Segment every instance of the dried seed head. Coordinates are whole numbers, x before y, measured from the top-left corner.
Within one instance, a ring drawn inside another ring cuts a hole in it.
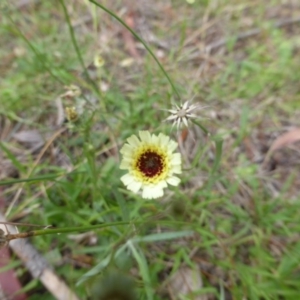
[[[176,125],[178,130],[183,124],[187,127],[188,127],[188,123],[190,119],[194,119],[199,117],[192,112],[198,109],[204,108],[199,105],[195,104],[190,104],[189,101],[184,102],[186,103],[179,105],[181,106],[176,105],[172,108],[174,109],[166,110],[171,113],[170,116],[164,121],[169,121],[173,122],[173,126]]]
[[[70,122],[75,122],[78,118],[78,114],[75,107],[67,107],[65,108],[66,116],[67,120]]]
[[[82,92],[80,88],[78,86],[74,85],[69,85],[71,86],[66,86],[64,87],[66,91],[65,93],[60,96],[63,98],[68,98],[70,99],[75,98],[80,96]]]

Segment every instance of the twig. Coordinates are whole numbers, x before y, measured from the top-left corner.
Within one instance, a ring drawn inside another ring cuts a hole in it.
[[[263,31],[262,30],[258,28],[255,28],[248,31],[238,34],[235,39],[238,41],[239,40],[240,40],[254,36],[259,34]],[[275,22],[273,27],[275,28],[279,28],[285,26],[290,25],[294,23],[300,22],[300,17],[296,17],[298,18],[295,18],[279,20]],[[228,42],[229,38],[223,38],[219,40],[208,45],[205,49],[207,53],[209,53],[213,50],[225,45]]]
[[[11,222],[0,222],[0,224],[7,225],[25,226],[34,227],[40,227],[49,228],[49,226],[32,224],[27,223]],[[51,228],[51,225],[50,226]]]
[[[18,1],[15,5],[15,7],[19,9],[23,8],[28,5],[33,5],[38,3],[39,2],[41,1],[39,0],[22,0]]]
[[[57,275],[53,271],[48,263],[45,259],[30,243],[27,239],[16,239],[10,241],[9,244],[10,247],[13,251],[20,259],[22,261],[33,277],[39,279],[42,283],[57,300],[80,300]],[[6,227],[10,233],[17,234],[16,230],[13,226],[9,225],[4,226],[0,224],[1,229],[6,231]],[[6,222],[4,215],[0,213],[0,222]]]
[[[205,51],[201,50],[197,50],[189,55],[189,59],[191,60],[197,58],[204,53],[209,54],[214,50],[223,46],[228,42],[230,38],[222,38],[217,41],[213,42],[205,47]],[[255,28],[238,34],[235,38],[236,41],[242,40],[259,34],[263,31],[259,28]],[[278,28],[300,22],[300,17],[296,17],[298,18],[285,19],[276,21],[274,24],[274,28]]]

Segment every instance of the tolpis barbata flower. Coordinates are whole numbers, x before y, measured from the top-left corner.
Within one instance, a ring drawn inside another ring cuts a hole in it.
[[[174,109],[166,110],[172,114],[164,121],[169,121],[173,122],[173,126],[176,125],[178,130],[183,123],[187,128],[188,126],[188,121],[191,119],[198,118],[198,116],[193,113],[194,110],[202,108],[197,104],[190,104],[189,101],[184,102],[186,103],[179,105],[181,106],[176,105],[172,108]]]
[[[142,197],[146,199],[154,199],[163,196],[164,192],[163,189],[167,187],[168,184],[176,186],[180,183],[180,179],[173,174],[181,174],[181,153],[172,153],[177,147],[177,143],[169,138],[169,137],[161,133],[158,136],[153,134],[151,135],[149,131],[140,131],[139,134],[140,140],[137,136],[133,135],[127,139],[127,143],[122,147],[120,151],[123,157],[119,169],[128,170],[128,173],[121,177],[121,180],[127,188],[129,190],[137,194],[142,189]]]

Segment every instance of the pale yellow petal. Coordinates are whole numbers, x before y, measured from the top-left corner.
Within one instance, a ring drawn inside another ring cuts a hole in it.
[[[139,146],[141,142],[140,141],[136,135],[131,135],[133,136],[130,136],[127,140],[130,146],[131,145],[133,147],[137,147]]]
[[[158,137],[159,139],[160,144],[162,147],[166,147],[168,145],[170,138],[167,136],[161,133],[160,133]]]
[[[132,159],[123,159],[120,164],[120,167],[119,168],[123,170],[129,169],[132,168]]]
[[[133,145],[126,144],[121,148],[120,153],[127,156],[132,156],[134,149],[132,146]]]
[[[135,178],[129,173],[126,174],[121,177],[121,182],[122,180],[123,184],[127,186],[128,185],[134,181],[135,181]]]
[[[179,153],[174,153],[173,155],[172,153],[171,160],[171,165],[177,165],[181,164],[181,154]]]
[[[140,189],[142,187],[142,183],[137,181],[134,181],[132,182],[127,186],[128,190],[133,191],[131,192],[137,193]]]
[[[167,182],[164,180],[160,181],[159,183],[155,184],[155,188],[157,188],[162,189],[167,187]]]
[[[152,135],[152,144],[155,145],[159,145],[159,139],[157,135]]]
[[[177,174],[181,174],[182,173],[181,166],[182,165],[175,165],[171,167],[170,170],[171,175],[173,173]]]
[[[150,185],[148,186],[144,186],[143,193],[142,192],[142,197],[146,199],[154,199],[163,196],[163,189],[160,188],[154,185]]]
[[[170,140],[168,144],[168,149],[169,153],[171,153],[177,148],[178,144],[178,143],[172,140]]]
[[[151,135],[149,131],[140,131],[139,134],[141,141],[147,144],[151,143],[152,140]]]
[[[171,184],[169,185],[177,186],[180,182],[181,180],[177,177],[173,176],[166,179],[167,183]]]

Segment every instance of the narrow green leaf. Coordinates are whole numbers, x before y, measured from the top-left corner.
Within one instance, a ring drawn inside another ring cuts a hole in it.
[[[209,133],[209,131],[201,124],[194,119],[191,119],[191,121],[199,127],[204,133],[208,135]]]
[[[145,285],[145,289],[147,297],[148,300],[152,300],[154,295],[153,292],[153,288],[152,290],[150,278],[148,265],[146,260],[142,252],[137,250],[130,239],[127,243],[139,267],[139,269]]]
[[[120,208],[122,213],[123,221],[129,221],[129,215],[128,208],[126,204],[125,200],[123,196],[118,190],[114,190],[113,192]]]
[[[211,174],[212,175],[216,172],[219,167],[222,156],[222,150],[223,140],[217,140],[215,141],[216,147],[216,155]]]
[[[3,142],[0,142],[0,148],[5,152],[7,156],[11,161],[15,167],[20,171],[18,172],[24,172],[25,170],[24,166],[23,166],[13,153],[5,146]]]
[[[153,234],[142,237],[136,237],[132,239],[132,241],[137,242],[155,242],[168,240],[180,238],[190,236],[191,236],[195,233],[192,231],[180,231],[178,232],[168,232]]]
[[[0,181],[0,186],[5,185],[10,185],[18,183],[27,182],[35,182],[48,180],[52,180],[56,178],[65,175],[63,174],[50,174],[46,175],[43,175],[35,177],[27,178],[16,179],[6,180]]]
[[[78,286],[87,280],[91,277],[98,275],[101,271],[107,267],[110,262],[112,257],[112,253],[109,254],[109,255],[102,260],[101,261],[100,263],[95,266],[87,272],[77,281],[76,286]],[[114,255],[114,258],[116,258],[126,249],[127,245],[125,244],[118,249]]]

